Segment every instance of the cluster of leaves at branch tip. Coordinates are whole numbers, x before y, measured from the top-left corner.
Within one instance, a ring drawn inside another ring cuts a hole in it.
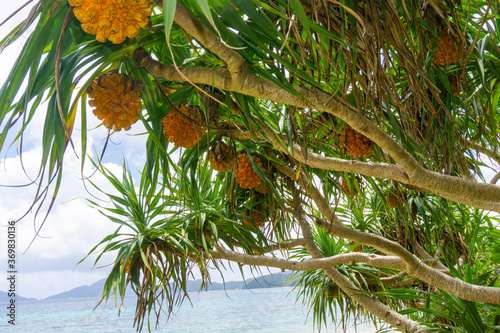
[[[138,35],[140,29],[148,27],[149,19],[153,9],[153,0],[68,0],[69,4],[74,7],[74,14],[78,20],[82,23],[81,27],[87,33],[96,35],[96,41],[103,42],[109,40],[115,44],[119,44],[125,41],[126,37],[132,38]]]
[[[177,147],[191,148],[200,141],[207,129],[203,125],[203,121],[199,107],[187,104],[177,106],[176,109],[171,109],[168,114],[168,115],[163,118],[163,131],[169,142],[172,142]]]
[[[102,120],[105,127],[116,131],[129,130],[133,124],[137,121],[142,107],[140,97],[139,84],[129,76],[125,74],[105,74],[96,78],[90,85],[87,90],[90,99],[88,104],[92,107],[96,107],[93,111],[94,115],[100,120]]]

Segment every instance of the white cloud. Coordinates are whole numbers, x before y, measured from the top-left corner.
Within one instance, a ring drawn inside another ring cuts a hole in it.
[[[82,184],[79,162],[71,164],[64,171],[63,182],[57,199],[41,230],[40,237],[34,238],[45,216],[46,208],[40,211],[35,219],[35,209],[17,224],[17,244],[20,294],[27,297],[44,297],[80,285],[84,279],[79,274],[84,274],[87,278],[96,276],[103,277],[107,269],[103,269],[98,273],[88,274],[94,259],[85,261],[73,272],[76,264],[103,238],[115,230],[116,226],[89,205],[85,198],[91,197]],[[1,221],[4,226],[9,218],[16,219],[23,215],[30,206],[36,191],[36,184],[28,187],[5,187],[0,194],[0,215],[6,219]],[[26,170],[21,169],[19,157],[12,157],[1,160],[4,172],[0,173],[0,184],[25,184],[28,180],[24,172],[34,176],[39,167],[40,148],[22,154]],[[113,192],[111,185],[100,173],[95,173],[91,179],[102,191]],[[121,176],[121,166],[114,164],[106,164],[106,168]],[[0,267],[5,267],[7,260],[5,251],[0,251]],[[0,237],[5,241],[7,236],[5,228],[0,228]],[[0,282],[0,290],[6,290],[6,283],[3,278]],[[83,172],[90,175],[92,171],[89,163]],[[95,195],[100,194],[88,184],[87,188]],[[48,282],[39,292],[35,286],[43,283]],[[57,274],[47,274],[47,269],[51,272],[61,271]],[[113,259],[108,257],[104,262],[110,263]],[[92,283],[96,280],[87,280],[87,283]],[[33,244],[27,249],[33,239]],[[63,286],[67,289],[60,290]],[[33,276],[37,279],[28,278]]]
[[[76,153],[68,145],[63,170],[63,181],[54,205],[41,230],[40,237],[36,237],[30,248],[22,255],[36,235],[36,231],[43,222],[52,192],[48,196],[45,204],[35,217],[37,205],[17,226],[18,276],[18,293],[25,297],[43,298],[85,284],[90,284],[106,276],[109,268],[91,270],[95,256],[75,267],[76,263],[86,256],[89,250],[106,236],[115,230],[116,225],[103,216],[95,209],[90,207],[85,198],[91,198],[90,193],[104,199],[102,194],[95,189],[86,181],[86,188],[82,180],[81,155],[80,118],[77,114],[73,137]],[[15,186],[26,184],[37,178],[42,154],[41,146],[45,113],[43,103],[32,120],[24,137],[22,160],[17,154],[19,148],[16,143],[8,152],[4,148],[0,162],[0,184]],[[129,134],[142,133],[146,130],[138,122],[133,128],[133,132],[119,132],[112,135],[108,144],[104,161],[105,167],[120,178],[122,173],[121,165],[124,156],[129,161],[135,161],[130,170],[140,169],[144,159],[146,136],[133,136]],[[0,224],[5,225],[9,219],[16,219],[24,215],[31,205],[37,190],[37,183],[26,187],[3,187],[0,191]],[[88,123],[88,153],[94,158],[94,152],[100,155],[108,132],[92,114],[89,108]],[[6,78],[21,47],[19,43],[15,43],[1,54],[0,77]],[[88,158],[83,173],[85,177],[91,176],[92,182],[105,192],[113,192],[112,187],[100,173],[96,173]],[[6,253],[3,249],[0,253],[0,268],[5,272],[7,263]],[[7,239],[6,228],[0,228],[1,243]],[[0,278],[0,290],[7,290],[7,281]],[[100,264],[112,263],[113,258],[108,255]]]

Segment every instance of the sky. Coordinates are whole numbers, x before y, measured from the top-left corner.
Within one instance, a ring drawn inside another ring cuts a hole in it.
[[[81,153],[77,150],[77,155],[69,148],[66,153],[62,186],[54,205],[37,238],[36,230],[43,221],[45,215],[43,210],[36,216],[34,210],[17,224],[17,294],[24,297],[43,298],[83,285],[89,285],[107,276],[110,267],[94,268],[94,256],[80,264],[76,265],[103,238],[114,231],[116,226],[104,217],[85,200],[94,195],[106,199],[87,182],[85,187],[82,180],[80,160]],[[11,145],[12,140],[7,140],[0,154],[0,185],[9,185],[14,186],[26,184],[36,177],[40,163],[41,152],[41,143],[44,115],[43,109],[47,106],[42,104],[26,132],[22,157],[22,165],[16,144]],[[146,132],[141,123],[137,122],[130,131],[114,133],[107,147],[103,166],[120,176],[122,172],[122,160],[127,159],[130,170],[142,170],[144,159],[146,135],[136,135]],[[12,187],[1,186],[0,191],[0,265],[2,273],[7,271],[7,254],[6,250],[7,230],[6,225],[9,220],[16,220],[25,214],[31,205],[36,193],[36,186]],[[26,34],[0,54],[0,86],[5,81],[26,39]],[[88,152],[101,151],[107,135],[107,129],[99,126],[99,120],[89,113]],[[86,163],[84,176],[92,175],[91,179],[102,191],[113,192],[112,186],[98,173],[94,173],[90,163]],[[17,15],[0,28],[0,39],[27,15],[29,7]],[[10,0],[2,3],[1,22],[21,4]],[[75,127],[72,138],[75,146],[80,147],[80,133],[79,115],[77,115]],[[233,264],[234,272],[230,270],[225,273],[225,281],[242,280],[237,268]],[[3,277],[0,281],[0,290],[4,291],[8,289],[7,280]],[[108,255],[98,264],[112,263],[114,258]],[[221,282],[222,278],[214,273],[212,281]]]
[[[40,237],[36,237],[36,230],[43,221],[46,210],[42,210],[35,219],[35,209],[17,224],[18,279],[17,284],[18,294],[24,297],[43,298],[85,284],[90,284],[107,276],[108,268],[92,269],[94,260],[88,260],[77,266],[76,265],[105,235],[114,231],[115,227],[95,209],[90,207],[85,198],[91,198],[82,181],[79,158],[72,150],[68,148],[64,168],[63,184],[54,206],[41,230]],[[16,143],[10,146],[12,140],[6,142],[0,156],[0,185],[21,185],[29,183],[31,179],[35,179],[40,165],[42,132],[44,119],[43,109],[47,106],[42,104],[30,126],[25,139],[21,165]],[[1,225],[5,226],[9,220],[16,220],[25,214],[30,207],[35,196],[37,185],[19,187],[0,187],[0,209]],[[146,136],[130,136],[142,130],[138,128],[131,133],[119,133],[112,136],[106,167],[121,174],[121,167],[118,163],[126,156],[127,160],[140,162]],[[0,84],[4,82],[27,37],[23,36],[0,54]],[[95,117],[89,117],[90,122],[89,145],[98,151],[102,148],[107,132],[103,127],[95,128],[99,123]],[[4,36],[20,20],[26,16],[28,9],[17,15],[13,20],[0,28],[0,36]],[[11,1],[2,4],[1,21],[21,3]],[[111,191],[111,187],[98,172],[90,178],[102,189]],[[80,125],[76,124],[73,139],[76,147],[80,147]],[[6,270],[6,252],[3,245],[0,254],[0,266]],[[7,238],[6,228],[0,228],[0,244],[4,245]],[[89,177],[93,172],[88,162],[84,174]],[[0,290],[6,290],[6,279],[1,279]],[[98,194],[87,182],[87,188],[94,196]],[[27,249],[33,239],[33,244]],[[112,257],[106,260],[112,262]]]

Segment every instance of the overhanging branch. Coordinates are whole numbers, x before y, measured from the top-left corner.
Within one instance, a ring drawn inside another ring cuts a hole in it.
[[[329,223],[321,219],[317,218],[316,225],[326,231],[335,236],[352,240],[366,245],[388,254],[400,257],[405,262],[406,266],[405,270],[409,274],[429,284],[460,298],[474,302],[480,302],[494,304],[500,304],[500,288],[481,286],[471,284],[454,277],[449,276],[437,269],[430,267],[420,260],[415,256],[398,244],[377,235],[365,233],[356,230],[350,229],[342,225]]]
[[[375,299],[362,293],[357,292],[358,288],[348,279],[336,269],[332,267],[328,267],[323,269],[326,274],[350,297],[364,307],[368,311],[389,324],[406,332],[415,332],[421,328],[418,323],[402,315]],[[295,214],[305,240],[305,247],[313,258],[323,258],[323,255],[314,242],[312,232],[310,226],[305,217],[302,210],[302,201],[299,192],[296,188],[292,180],[288,177],[287,181],[294,198],[294,206],[297,208]]]
[[[368,137],[392,156],[408,177],[407,182],[394,175],[389,178],[427,189],[450,200],[469,205],[476,208],[492,210],[500,212],[500,186],[473,182],[458,177],[441,174],[427,170],[412,162],[413,158],[406,152],[390,137],[373,123],[361,115],[351,111],[333,112],[336,107],[345,108],[338,102],[332,102],[335,98],[325,93],[297,87],[298,94],[311,97],[312,103],[317,110],[328,112],[342,119],[359,132]],[[237,82],[234,81],[229,70],[222,68],[184,67],[177,70],[174,66],[165,65],[155,60],[144,49],[139,48],[134,53],[134,58],[152,75],[173,81],[185,82],[185,76],[194,83],[210,85],[226,90],[302,108],[312,106],[298,97],[284,90],[269,80],[258,77],[248,72],[241,75]],[[362,175],[371,176],[373,175],[365,170],[359,170]],[[355,121],[359,121],[359,127],[354,126]],[[245,87],[241,86],[241,80],[245,81]],[[311,159],[304,162],[310,164]]]
[[[351,253],[341,254],[330,257],[310,259],[303,261],[293,261],[270,256],[252,255],[231,251],[221,246],[217,249],[221,252],[210,253],[214,259],[226,259],[244,264],[260,266],[272,267],[297,271],[303,271],[327,268],[344,264],[360,262],[365,263],[371,266],[381,268],[388,268],[400,270],[404,269],[405,265],[401,259],[395,256],[384,256],[366,253]]]
[[[315,222],[317,226],[335,236],[351,240],[374,248],[386,254],[393,256],[397,256],[405,262],[407,273],[438,288],[463,299],[475,302],[481,302],[495,304],[500,304],[500,288],[477,286],[447,275],[440,270],[430,267],[414,255],[397,243],[371,233],[366,233],[346,227],[338,218],[329,206],[327,201],[315,187],[310,182],[304,173],[300,173],[298,184],[314,201],[323,215],[329,218],[329,222],[317,217]],[[280,166],[280,171],[293,176],[293,172],[284,166]]]

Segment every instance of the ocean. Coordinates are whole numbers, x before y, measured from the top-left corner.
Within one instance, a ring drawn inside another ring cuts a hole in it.
[[[198,293],[190,293],[191,303],[187,300],[170,317],[167,322],[167,314],[161,316],[157,332],[185,333],[190,332],[202,333],[206,332],[215,333],[247,332],[266,333],[341,332],[333,327],[319,329],[313,325],[312,314],[308,319],[307,308],[303,307],[301,301],[295,302],[296,292],[289,288],[266,288],[264,289],[216,291],[205,291]],[[1,317],[0,332],[15,332],[36,333],[40,332],[91,333],[118,333],[135,332],[133,325],[135,310],[135,298],[131,297],[125,299],[125,306],[119,315],[113,301],[94,310],[99,298],[87,298],[63,300],[47,300],[20,302],[16,303],[16,326],[8,324],[7,307],[8,303],[0,303],[4,313]],[[371,326],[358,325],[349,329],[348,332],[372,333],[376,330]],[[146,322],[142,332],[148,332]],[[156,319],[152,318],[152,332]]]

